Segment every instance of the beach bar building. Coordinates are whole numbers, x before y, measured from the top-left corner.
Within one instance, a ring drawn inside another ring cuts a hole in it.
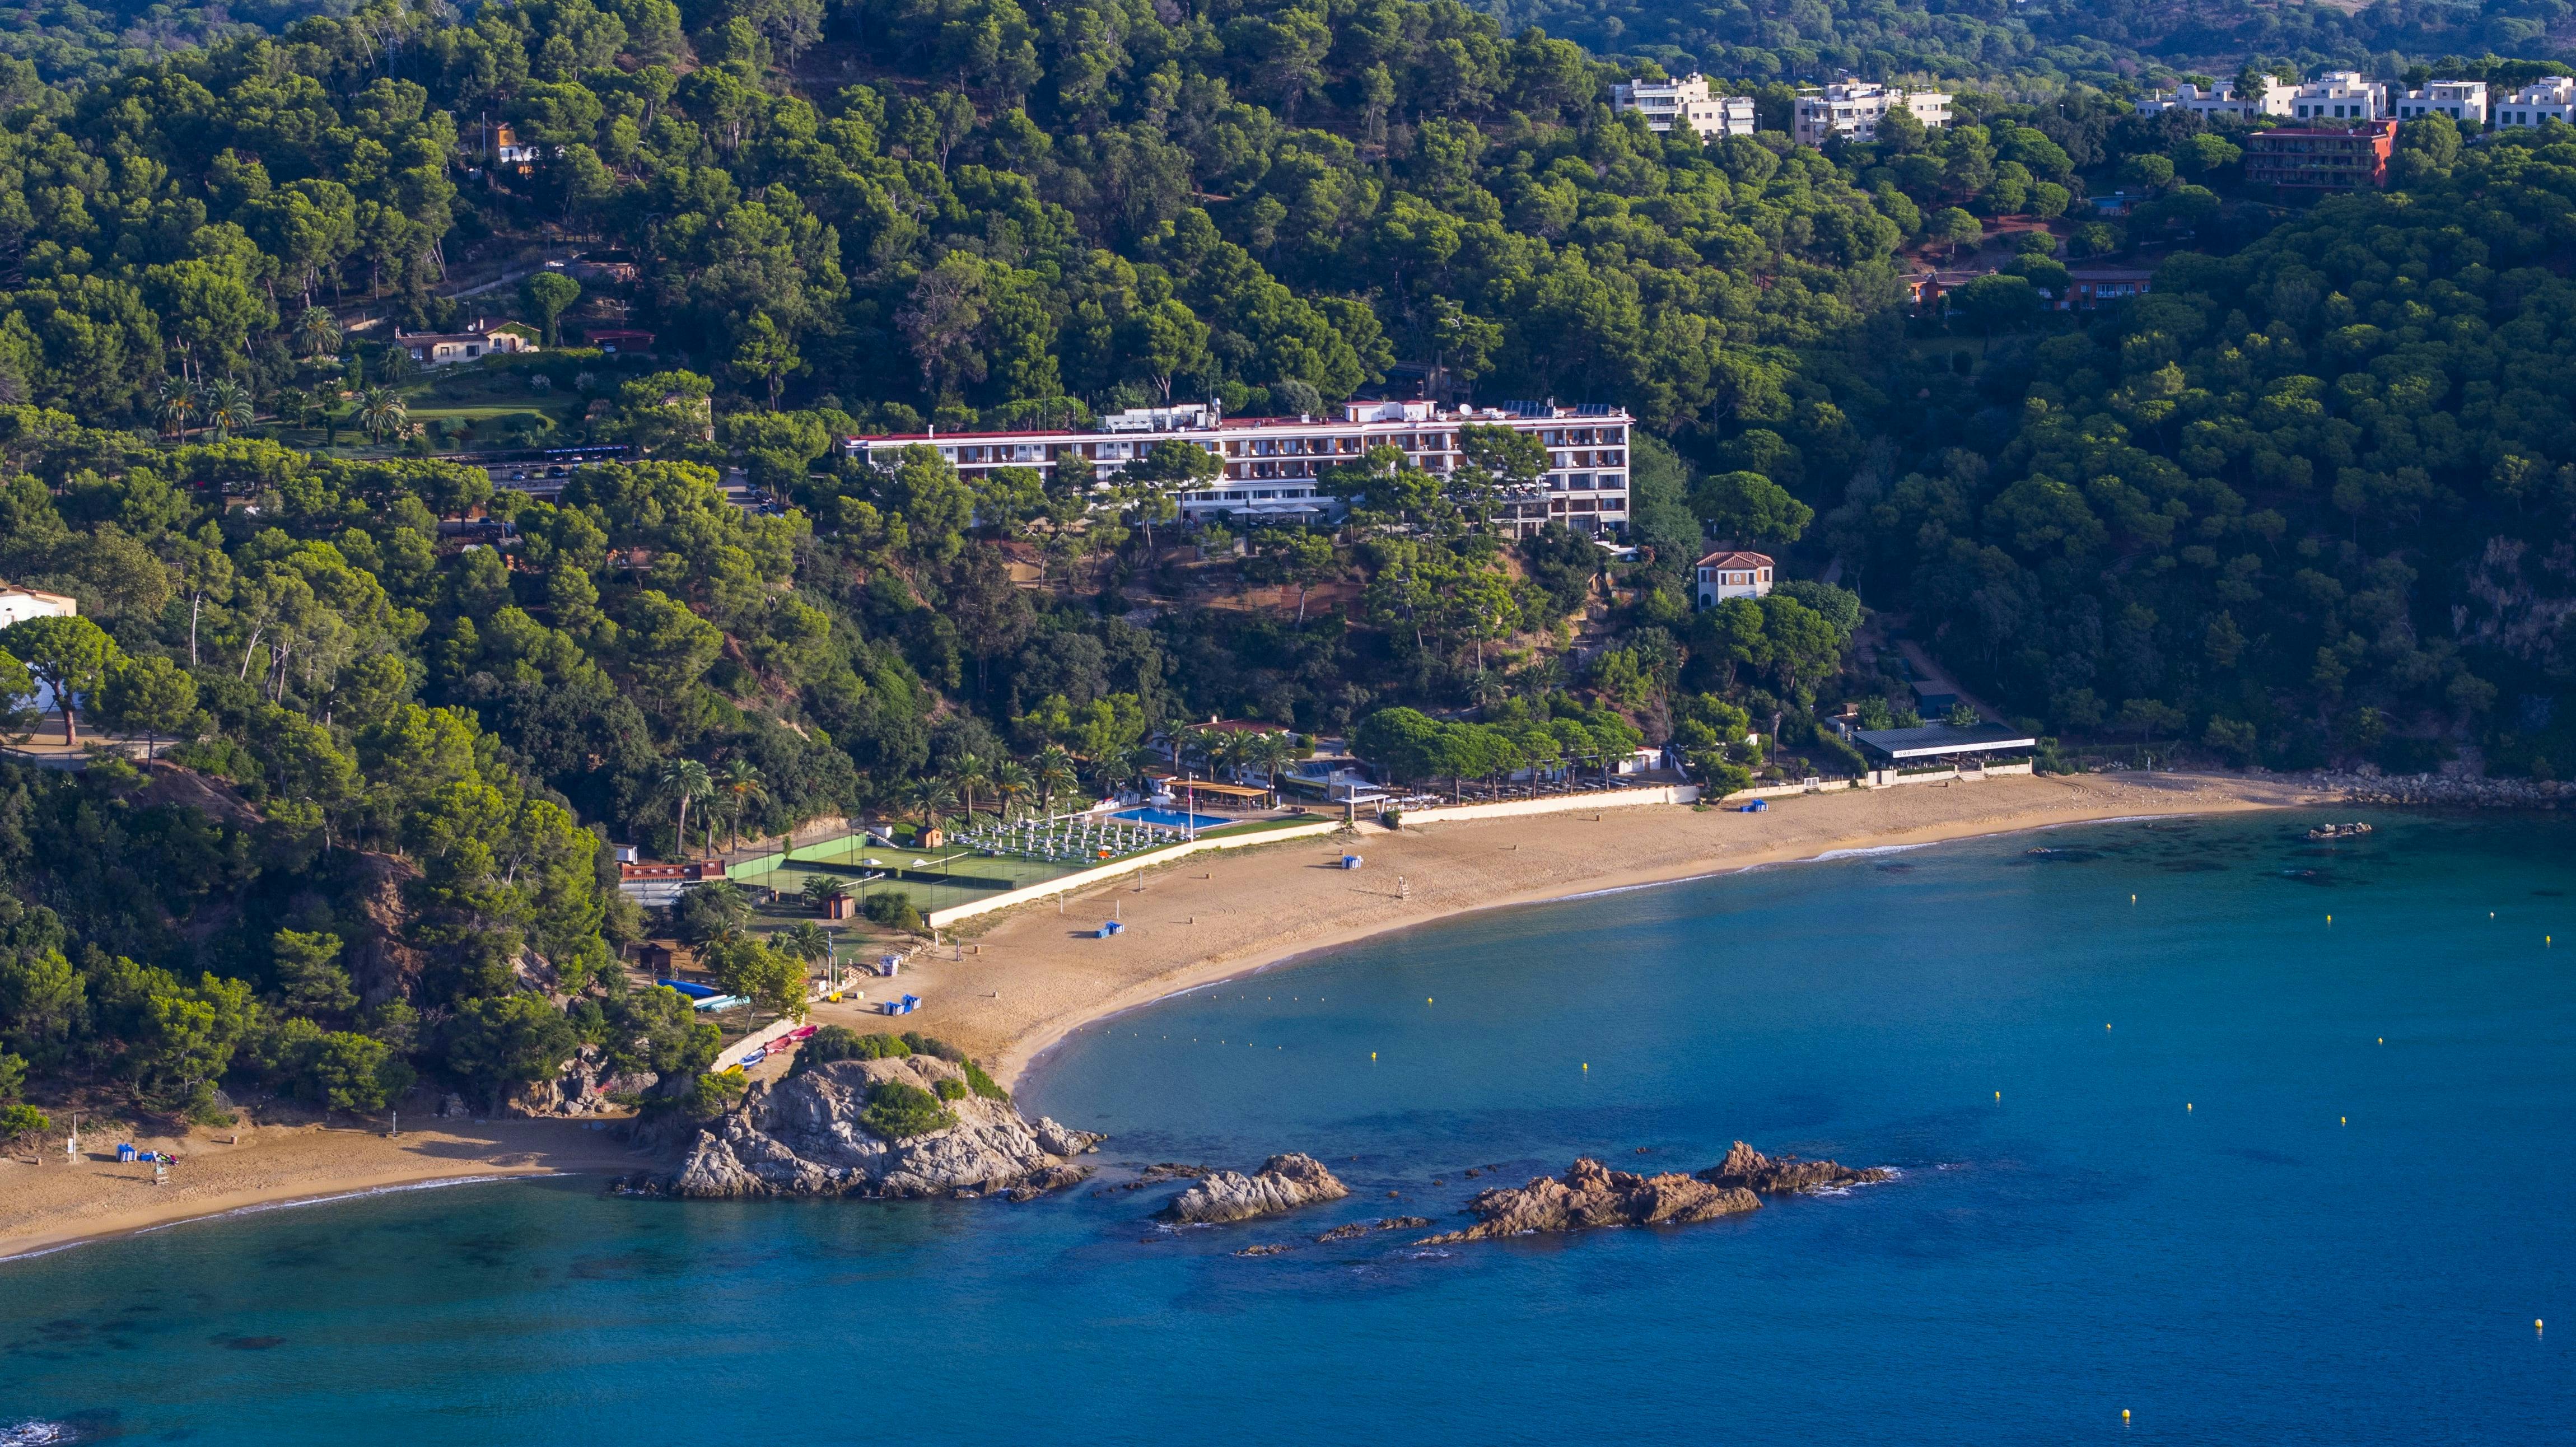
[[[1870,787],[2029,773],[2036,737],[2008,725],[1985,723],[1967,726],[1933,724],[1910,728],[1855,731],[1852,736],[1871,767],[1866,781]]]

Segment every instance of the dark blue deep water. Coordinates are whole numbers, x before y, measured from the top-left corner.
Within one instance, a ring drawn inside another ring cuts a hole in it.
[[[1181,998],[1081,1033],[1033,1072],[1032,1104],[1113,1136],[1103,1161],[1204,1160],[1246,1167],[1283,1148],[1326,1156],[1356,1197],[1290,1221],[1167,1235],[1142,1221],[1166,1190],[1036,1202],[687,1206],[606,1199],[579,1181],[470,1185],[193,1225],[0,1266],[0,1422],[70,1421],[91,1438],[216,1444],[1319,1440],[1445,1444],[1843,1436],[1943,1443],[2490,1443],[2576,1440],[2576,1204],[2576,832],[2553,820],[2385,817],[2366,841],[2312,846],[2300,818],[2118,824],[1837,860],[1473,917]],[[1388,1213],[1451,1214],[1494,1164],[1510,1182],[1588,1151],[1627,1166],[1698,1168],[1733,1141],[1903,1170],[1899,1182],[1710,1224],[1416,1252],[1399,1236],[1315,1246],[1325,1226]],[[1304,1243],[1284,1256],[1233,1257],[1257,1240]]]

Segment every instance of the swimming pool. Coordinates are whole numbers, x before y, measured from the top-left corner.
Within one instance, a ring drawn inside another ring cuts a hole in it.
[[[1150,807],[1141,807],[1115,812],[1112,818],[1174,828],[1187,828],[1210,829],[1233,821],[1220,816],[1201,815]]]

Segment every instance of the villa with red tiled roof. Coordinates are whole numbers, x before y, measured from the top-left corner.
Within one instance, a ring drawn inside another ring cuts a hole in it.
[[[1701,558],[1696,565],[1696,602],[1698,607],[1709,607],[1726,598],[1756,598],[1769,594],[1773,585],[1773,558],[1759,553],[1735,550],[1719,550]]]

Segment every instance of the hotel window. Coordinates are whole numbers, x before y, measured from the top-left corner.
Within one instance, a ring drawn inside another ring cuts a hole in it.
[[[1247,493],[1240,491],[1230,491],[1224,494],[1224,500],[1231,501],[1241,501],[1248,500]]]
[[[1589,491],[1594,490],[1595,482],[1594,475],[1590,473],[1576,473],[1571,476],[1569,485],[1571,490],[1582,491]]]

